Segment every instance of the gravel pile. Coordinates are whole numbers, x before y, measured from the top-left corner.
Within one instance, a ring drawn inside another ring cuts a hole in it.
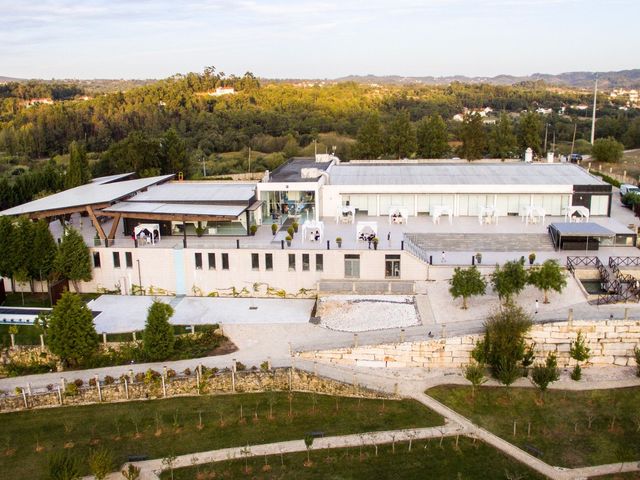
[[[329,329],[348,332],[358,332],[406,327],[421,324],[413,296],[368,295],[334,295],[321,298],[318,304],[317,314],[321,319],[321,325]]]

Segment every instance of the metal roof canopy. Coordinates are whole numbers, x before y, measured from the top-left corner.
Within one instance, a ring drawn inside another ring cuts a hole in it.
[[[118,203],[101,211],[105,214],[121,214],[125,217],[140,216],[151,215],[155,218],[160,215],[168,217],[174,216],[181,219],[183,216],[196,217],[230,217],[235,218],[239,216],[247,210],[247,206],[237,205],[215,205],[168,203],[140,202],[132,202],[128,201]]]
[[[590,222],[585,223],[551,223],[548,228],[552,228],[558,232],[561,236],[584,237],[615,237],[616,233],[596,223]]]
[[[332,166],[330,175],[330,185],[415,185],[419,184],[434,185],[583,185],[608,185],[576,165],[571,164],[479,163],[434,164],[396,163],[389,162],[384,164],[353,164],[343,163]]]
[[[127,201],[134,202],[164,202],[168,203],[179,202],[249,202],[256,194],[256,184],[221,184],[201,182],[172,182],[156,186],[144,192],[138,193]]]

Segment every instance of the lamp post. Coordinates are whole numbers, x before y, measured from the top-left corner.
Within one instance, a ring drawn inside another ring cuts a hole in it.
[[[142,288],[141,273],[140,260],[138,259],[136,259],[138,272],[139,282],[140,290],[142,293]]]

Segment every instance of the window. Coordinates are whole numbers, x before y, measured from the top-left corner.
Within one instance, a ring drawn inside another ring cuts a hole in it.
[[[125,252],[125,260],[126,268],[132,268],[133,266],[132,253],[130,252]]]
[[[251,260],[252,270],[259,270],[259,254],[257,253],[252,253],[251,256]]]
[[[289,254],[288,256],[288,260],[289,270],[291,271],[295,271],[296,269],[296,259],[295,254]]]
[[[385,255],[385,278],[400,278],[400,255]]]
[[[194,254],[195,260],[195,268],[199,270],[202,269],[202,253],[196,253]]]
[[[222,253],[222,269],[225,270],[229,270],[229,260],[228,253]]]
[[[345,255],[344,261],[345,273],[345,278],[360,278],[360,255],[347,254],[349,255]]]
[[[317,272],[322,272],[323,270],[323,254],[316,254],[315,256],[316,266],[315,268]]]
[[[100,268],[101,266],[101,262],[100,253],[98,252],[93,252],[93,258],[94,268]]]
[[[265,253],[265,269],[268,271],[272,271],[273,269],[273,256],[271,253],[267,253],[266,255]]]
[[[113,260],[114,268],[120,268],[120,257],[119,252],[113,252]]]
[[[302,254],[302,270],[305,271],[309,271],[310,269],[310,259],[309,254]]]
[[[215,253],[208,253],[208,266],[209,270],[212,270],[216,268]]]

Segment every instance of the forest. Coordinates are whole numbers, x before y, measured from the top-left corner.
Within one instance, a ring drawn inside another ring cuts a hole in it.
[[[567,153],[575,133],[575,152],[588,153],[592,111],[570,108],[580,104],[591,105],[592,92],[552,87],[540,81],[512,85],[466,84],[455,82],[445,86],[370,85],[345,82],[314,84],[262,82],[249,72],[242,76],[226,75],[209,66],[203,72],[180,75],[117,92],[100,93],[86,100],[84,86],[70,82],[18,82],[0,85],[0,207],[5,208],[63,187],[72,142],[79,143],[94,176],[135,170],[140,176],[181,172],[188,178],[236,173],[273,169],[289,157],[333,150],[343,161],[355,158],[426,158],[459,156],[471,160],[484,157],[520,157],[527,145],[540,155],[555,142],[556,151]],[[604,94],[598,96],[597,137],[613,137],[629,148],[640,148],[640,116],[637,109],[622,110]],[[464,121],[453,121],[453,116],[463,111],[491,107],[490,116],[465,115]],[[25,107],[24,99],[50,97],[55,103]],[[215,96],[217,87],[233,87],[235,94]],[[554,110],[546,115],[534,113],[540,107]]]

